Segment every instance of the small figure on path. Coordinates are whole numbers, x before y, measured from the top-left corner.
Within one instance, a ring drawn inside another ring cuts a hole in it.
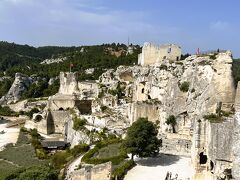
[[[169,172],[167,172],[165,179],[166,180],[170,179],[169,178]]]
[[[178,178],[178,174],[176,172],[175,179],[177,180]]]

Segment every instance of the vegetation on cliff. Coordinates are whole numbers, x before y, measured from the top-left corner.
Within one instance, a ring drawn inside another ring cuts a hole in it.
[[[161,141],[157,138],[158,132],[156,125],[151,122],[146,118],[140,118],[135,122],[133,123],[131,127],[129,127],[127,131],[127,135],[124,141],[123,142],[123,147],[126,151],[127,153],[131,153],[132,155],[132,160],[134,155],[138,155],[140,157],[147,157],[156,155],[159,151],[159,149],[161,145]]]

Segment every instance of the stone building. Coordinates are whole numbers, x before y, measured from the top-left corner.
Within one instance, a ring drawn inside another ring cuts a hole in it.
[[[152,64],[159,63],[163,60],[165,59],[173,61],[177,61],[180,60],[181,56],[181,47],[178,46],[174,44],[170,44],[157,46],[150,43],[144,43],[144,45],[142,49],[142,53],[138,55],[138,64],[143,66]]]

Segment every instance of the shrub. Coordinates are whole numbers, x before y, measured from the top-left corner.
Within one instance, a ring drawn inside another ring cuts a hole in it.
[[[180,83],[180,87],[179,87],[182,92],[187,92],[189,89],[189,82],[186,81],[184,82],[181,84]]]
[[[109,108],[106,106],[102,106],[100,107],[102,112],[104,112]]]
[[[171,125],[173,129],[173,133],[177,132],[175,130],[175,125],[177,124],[176,119],[177,118],[173,115],[171,115],[167,118],[166,123],[166,124]]]
[[[70,153],[66,151],[61,151],[63,152],[58,152],[54,154],[51,158],[52,166],[53,164],[54,168],[58,169],[62,169],[66,163],[72,159],[72,157]]]
[[[87,121],[86,119],[82,119],[75,117],[74,120],[73,129],[77,131],[77,130],[81,130],[84,129],[84,125],[86,125]]]
[[[70,150],[70,153],[75,157],[84,152],[87,152],[89,149],[90,148],[89,145],[85,144],[81,144],[74,146],[73,149]]]
[[[98,94],[98,98],[102,98],[104,96],[104,92],[102,91]]]
[[[112,176],[113,174],[113,178],[117,177],[119,180],[123,179],[125,174],[126,174],[128,170],[129,170],[135,166],[135,162],[133,160],[129,160],[125,162],[114,170]]]
[[[28,117],[32,118],[34,116],[32,115],[39,112],[39,109],[38,108],[34,108],[29,111],[25,113]]]
[[[217,55],[217,53],[215,53],[209,56],[211,60],[212,59],[215,60]]]
[[[169,68],[165,65],[161,64],[160,69],[161,70],[167,70]]]
[[[17,116],[20,115],[16,112],[15,112],[12,110],[7,106],[0,106],[0,115],[5,116]]]
[[[176,64],[181,65],[183,65],[183,62],[180,61],[176,61]]]
[[[47,154],[45,150],[42,148],[38,149],[36,149],[36,156],[40,159],[46,159],[47,158]]]
[[[207,115],[204,115],[203,118],[208,120],[212,123],[217,123],[222,121],[222,117],[218,116],[215,114],[211,114]]]

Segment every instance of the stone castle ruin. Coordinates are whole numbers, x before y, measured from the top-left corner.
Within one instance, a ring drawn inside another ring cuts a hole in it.
[[[240,85],[235,88],[232,75],[232,57],[230,51],[222,52],[218,53],[215,58],[207,55],[202,56],[198,55],[193,55],[183,60],[179,61],[181,56],[181,48],[175,45],[171,45],[156,47],[150,44],[144,44],[143,51],[139,56],[139,65],[130,67],[120,66],[116,70],[110,69],[101,75],[98,81],[77,82],[77,73],[60,73],[60,88],[57,94],[49,98],[47,107],[41,113],[35,114],[32,120],[26,123],[26,127],[32,128],[36,128],[41,132],[46,134],[57,133],[62,133],[65,137],[66,141],[74,145],[83,142],[89,142],[89,137],[84,132],[73,130],[73,117],[71,110],[77,112],[79,117],[87,120],[87,127],[89,130],[107,128],[111,131],[121,135],[125,133],[127,128],[140,117],[147,117],[151,121],[158,124],[159,128],[159,136],[162,140],[162,146],[160,149],[161,153],[184,155],[192,158],[192,165],[195,170],[195,175],[194,179],[199,180],[208,179],[227,178],[232,176],[236,179],[240,179],[240,119]],[[172,126],[166,123],[166,119],[172,115],[176,118],[175,132],[173,132]]]
[[[143,66],[144,65],[148,65],[156,63],[161,63],[161,61],[167,59],[173,61],[179,61],[181,58],[181,47],[180,47],[176,45],[172,44],[157,46],[150,43],[144,43],[144,45],[142,49],[142,53],[140,54],[139,55],[138,60],[138,64]]]

